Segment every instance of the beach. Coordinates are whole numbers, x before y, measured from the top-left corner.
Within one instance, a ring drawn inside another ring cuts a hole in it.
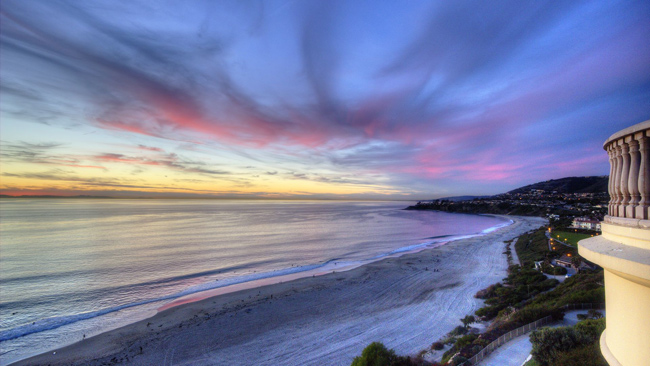
[[[440,247],[383,259],[348,271],[325,274],[220,295],[166,309],[151,318],[83,340],[69,346],[21,361],[16,365],[98,365],[116,363],[136,365],[210,365],[219,364],[242,365],[347,365],[371,342],[380,341],[400,354],[414,355],[461,323],[459,319],[480,307],[481,301],[472,297],[478,290],[501,280],[506,274],[505,241],[545,224],[545,219],[534,217],[508,217],[514,224],[480,236],[451,242]]]

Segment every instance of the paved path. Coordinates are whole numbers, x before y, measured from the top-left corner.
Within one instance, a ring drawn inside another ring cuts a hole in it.
[[[521,265],[515,247],[515,243],[516,245],[517,241],[519,238],[517,237],[511,242],[510,247],[512,258],[512,263],[514,264]]]
[[[478,365],[489,366],[521,366],[526,360],[532,350],[532,345],[529,338],[530,333],[526,334],[513,339],[496,350],[480,363]],[[574,325],[578,322],[577,314],[586,314],[588,310],[575,310],[566,312],[564,319],[560,322],[550,325],[550,327],[554,327]],[[605,310],[598,310],[604,314]]]

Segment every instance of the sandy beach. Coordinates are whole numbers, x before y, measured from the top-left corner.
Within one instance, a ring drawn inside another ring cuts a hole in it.
[[[99,365],[119,363],[134,365],[346,365],[371,342],[380,341],[401,354],[415,354],[460,324],[459,319],[477,309],[481,302],[473,297],[476,291],[502,279],[506,273],[505,241],[543,225],[547,220],[534,217],[509,217],[514,223],[484,236],[456,241],[439,247],[375,262],[349,271],[333,273],[230,293],[167,309],[150,318],[17,363],[21,365]]]

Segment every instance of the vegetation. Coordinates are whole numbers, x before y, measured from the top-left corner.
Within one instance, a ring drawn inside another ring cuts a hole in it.
[[[447,201],[443,200],[438,202],[414,206],[409,206],[407,210],[434,210],[455,213],[468,213],[473,214],[477,213],[496,214],[524,216],[546,216],[549,212],[547,208],[531,204],[524,204],[512,202],[495,202],[488,199],[476,199],[471,202],[461,202]],[[567,211],[562,213],[568,214],[571,212]]]
[[[567,269],[563,267],[551,265],[549,261],[544,261],[541,266],[542,272],[551,275],[566,275],[567,273]]]
[[[518,266],[510,266],[508,277],[501,283],[494,284],[478,292],[475,296],[479,298],[485,299],[485,306],[475,313],[485,318],[494,319],[487,331],[479,335],[463,332],[464,327],[460,326],[448,334],[443,343],[449,343],[453,346],[443,354],[442,362],[455,361],[458,356],[469,358],[502,335],[521,326],[549,316],[556,320],[563,319],[564,313],[561,306],[577,303],[604,303],[603,271],[592,273],[581,273],[568,279],[562,284],[555,286],[558,282],[547,278],[539,272],[529,268],[522,268]],[[598,311],[591,311],[589,317],[598,318]],[[587,345],[581,343],[580,347]]]
[[[569,253],[573,258],[580,259],[578,254],[576,248],[570,247],[560,244],[553,245],[549,251],[548,240],[545,227],[542,227],[532,232],[521,235],[515,245],[515,249],[523,267],[530,268],[534,268],[534,262],[542,261],[542,272],[553,275],[563,275],[567,273],[566,269],[560,267],[550,265],[551,259],[555,259]]]
[[[441,364],[458,365],[470,358],[500,336],[517,328],[548,316],[552,316],[554,320],[561,320],[564,315],[563,306],[568,304],[587,303],[604,303],[603,270],[592,272],[582,272],[567,279],[561,284],[556,280],[548,278],[540,272],[534,269],[534,261],[543,260],[547,266],[550,258],[557,257],[564,253],[576,253],[574,248],[562,246],[562,251],[549,251],[544,227],[519,237],[516,246],[517,253],[524,266],[510,265],[508,271],[508,276],[499,282],[477,292],[475,296],[484,300],[484,306],[476,311],[475,316],[468,315],[460,319],[461,323],[444,337],[431,345],[431,350],[443,350],[446,344],[452,345],[442,356]],[[600,333],[600,328],[592,322],[582,322],[579,328],[563,333],[544,333],[540,339],[555,339],[558,348],[549,349],[540,346],[540,359],[535,359],[530,365],[547,365],[548,360],[552,358],[554,365],[578,365],[572,360],[593,350],[592,339],[597,339]],[[421,352],[420,357],[413,359],[396,356],[392,350],[388,350],[380,343],[374,343],[365,349],[362,356],[355,358],[353,365],[417,365],[428,364],[420,358],[426,351]],[[485,332],[478,334],[469,327],[475,321],[479,320],[494,320]],[[599,358],[587,358],[585,365],[601,365]],[[594,310],[589,313],[590,318],[598,318],[603,315]]]
[[[535,261],[540,261],[549,260],[556,257],[549,252],[548,239],[545,234],[545,230],[543,227],[533,232],[521,235],[515,245],[515,250],[520,261],[524,267],[532,268]]]
[[[461,319],[461,321],[465,327],[466,328],[468,328],[470,324],[474,323],[476,321],[475,317],[471,315],[468,315]]]
[[[523,366],[542,366],[533,358],[530,359],[530,360],[526,362]]]
[[[549,290],[557,285],[558,281],[554,279],[550,279],[534,269],[522,268],[518,265],[514,265],[509,268],[509,276],[503,280],[503,284],[499,283],[491,286],[484,292],[479,291],[475,296],[485,300],[485,306],[476,311],[476,315],[480,317],[484,320],[489,320],[495,317],[501,312],[510,307],[520,307],[524,301],[542,292]]]
[[[603,271],[591,272],[591,273],[584,271],[567,279],[553,290],[539,295],[532,301],[532,305],[551,307],[560,307],[568,304],[591,303],[604,303],[605,298]]]
[[[507,193],[526,193],[533,189],[542,190],[549,192],[555,191],[559,193],[595,193],[608,192],[608,188],[609,176],[589,176],[587,177],[570,177],[540,182],[522,187],[509,192]]]
[[[598,342],[600,335],[605,328],[605,322],[603,318],[596,320],[585,320],[572,327],[544,328],[535,331],[531,333],[530,338],[533,345],[532,354],[535,360],[541,365],[601,365],[606,366],[607,364],[598,351]]]
[[[409,357],[399,356],[395,354],[394,350],[388,349],[380,342],[373,342],[363,350],[361,356],[355,357],[351,365],[352,366],[414,366],[421,365],[424,363],[413,360]]]

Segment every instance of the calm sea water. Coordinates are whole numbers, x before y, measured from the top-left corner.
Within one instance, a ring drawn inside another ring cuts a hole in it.
[[[326,267],[330,263],[362,263],[389,255],[442,243],[460,237],[480,234],[508,224],[503,219],[493,217],[401,210],[409,203],[401,202],[247,201],[193,200],[2,199],[0,203],[0,363],[3,364],[73,342],[153,315],[157,308],[183,295],[243,282]]]

